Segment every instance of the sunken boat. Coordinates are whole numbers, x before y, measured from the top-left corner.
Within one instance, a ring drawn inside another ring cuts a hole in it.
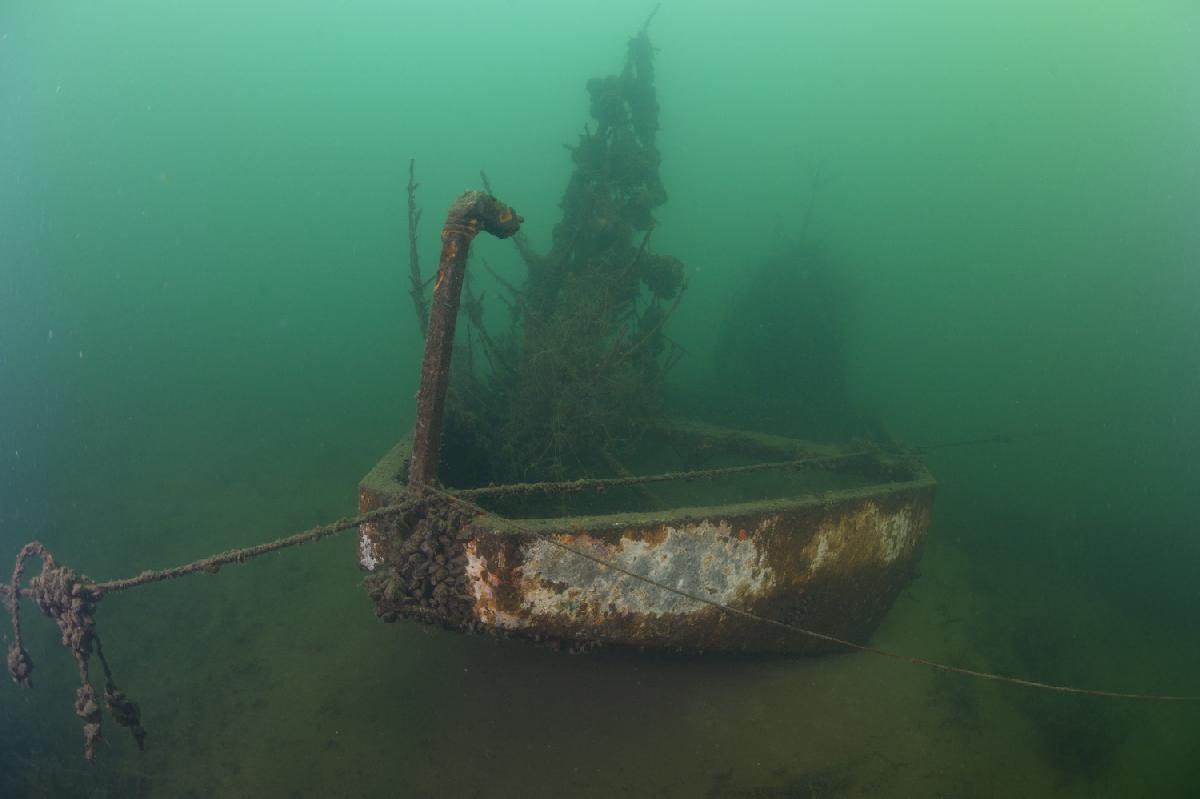
[[[457,492],[480,509],[449,524],[425,517],[374,522],[360,527],[359,563],[372,573],[404,572],[405,585],[380,580],[373,594],[379,614],[388,619],[410,616],[457,629],[498,632],[580,648],[602,644],[674,651],[816,653],[841,648],[829,638],[865,642],[912,576],[930,520],[936,483],[913,453],[870,447],[842,447],[682,421],[654,431],[665,452],[702,452],[720,467],[603,480],[501,485]],[[359,506],[363,512],[402,502],[410,493],[411,438],[397,444],[360,483]],[[759,618],[819,632],[829,639],[802,635]]]
[[[663,330],[686,290],[683,263],[650,247],[655,208],[668,199],[659,174],[653,51],[645,27],[630,39],[622,72],[587,81],[591,118],[570,153],[574,164],[548,251],[541,255],[521,234],[522,217],[488,191],[467,191],[453,204],[441,232],[441,256],[428,305],[417,257],[415,187],[410,163],[409,195],[410,291],[426,343],[413,434],[393,446],[359,485],[359,509],[365,512],[421,501],[404,515],[382,514],[361,526],[358,553],[378,615],[388,621],[410,618],[459,630],[491,632],[559,643],[574,649],[608,645],[683,651],[809,653],[866,640],[912,576],[930,520],[936,484],[916,453],[879,436],[837,444],[674,417],[657,397],[666,373],[684,352]],[[483,263],[510,312],[510,329],[496,336],[483,323],[482,298],[465,279],[471,241],[482,232],[513,241],[528,273],[521,287]],[[786,342],[769,342],[759,352],[781,351]],[[764,393],[740,377],[744,393]],[[776,312],[795,315],[784,297]],[[456,334],[460,309],[467,329]]]

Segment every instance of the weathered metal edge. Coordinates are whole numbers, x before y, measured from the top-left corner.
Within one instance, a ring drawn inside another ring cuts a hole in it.
[[[581,531],[695,521],[754,513],[786,511],[861,499],[880,498],[904,491],[936,486],[936,481],[922,462],[908,461],[914,475],[912,480],[872,484],[856,488],[749,502],[708,506],[690,506],[643,512],[625,512],[589,516],[536,518],[506,517],[489,513],[480,515],[475,524],[500,534],[527,535],[531,533],[542,535],[568,530]],[[361,481],[360,488],[397,500],[405,490],[404,480],[412,444],[411,438],[405,437],[383,456]],[[687,435],[713,435],[723,438],[744,438],[777,452],[802,453],[817,451],[820,446],[796,439],[739,431],[702,423],[679,422],[675,429]],[[459,537],[470,537],[470,531],[459,531]],[[664,433],[673,428],[664,424]]]
[[[844,447],[833,444],[822,443],[761,432],[726,427],[699,420],[683,419],[673,419],[654,426],[650,433],[661,438],[687,440],[704,445],[719,447],[728,451],[751,455],[768,455],[789,458],[831,456],[844,451]]]
[[[360,489],[369,489],[390,497],[404,490],[412,444],[412,436],[405,436],[382,457],[360,482]]]
[[[916,489],[936,487],[936,481],[926,472],[922,478],[899,483],[875,484],[858,488],[758,501],[707,506],[691,506],[644,512],[628,512],[590,516],[535,518],[512,518],[489,514],[478,516],[474,526],[485,527],[491,532],[508,535],[549,534],[565,532],[583,532],[630,527],[645,527],[663,524],[678,524],[764,513],[777,513],[864,499],[878,499]],[[459,537],[469,537],[471,532],[465,531]]]

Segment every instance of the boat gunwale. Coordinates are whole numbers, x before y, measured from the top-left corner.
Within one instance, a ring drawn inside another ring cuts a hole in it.
[[[688,506],[652,511],[623,512],[588,516],[564,516],[541,518],[507,517],[488,512],[480,515],[467,531],[460,533],[459,538],[471,538],[473,530],[485,528],[492,533],[506,535],[530,535],[541,536],[584,533],[595,531],[684,525],[708,520],[768,516],[817,507],[833,507],[844,503],[875,499],[884,499],[898,494],[934,488],[937,482],[929,475],[910,481],[878,484],[856,488],[764,500],[708,506]]]
[[[817,507],[832,507],[843,503],[875,499],[880,500],[903,493],[934,489],[937,483],[924,463],[907,453],[895,453],[896,464],[907,467],[912,477],[905,480],[875,482],[863,486],[734,503],[686,506],[647,511],[629,511],[583,516],[511,517],[484,510],[467,529],[455,532],[458,539],[468,539],[483,529],[495,534],[536,536],[684,524],[717,518],[759,517]],[[413,439],[407,435],[383,456],[362,480],[361,488],[397,498],[406,491],[405,473]],[[771,451],[804,454],[822,453],[816,457],[836,456],[839,451],[828,445],[821,445],[801,440],[705,425],[669,429],[695,435],[696,430],[752,442]],[[881,451],[854,453],[860,456],[893,457],[891,453]],[[687,479],[684,471],[678,479]],[[785,462],[779,468],[789,468]],[[499,491],[506,486],[494,486]]]

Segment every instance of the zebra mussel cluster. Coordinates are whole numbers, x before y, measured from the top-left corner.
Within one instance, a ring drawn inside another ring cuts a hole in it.
[[[454,629],[472,629],[475,622],[473,611],[474,598],[470,591],[466,571],[467,557],[463,544],[449,532],[454,529],[451,518],[433,514],[417,523],[411,534],[396,546],[389,565],[382,574],[370,578],[369,591],[375,602],[377,614],[385,621],[391,622],[401,618],[415,618],[426,622],[433,621]]]

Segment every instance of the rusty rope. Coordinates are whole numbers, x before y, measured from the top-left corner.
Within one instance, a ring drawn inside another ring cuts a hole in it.
[[[848,648],[944,672],[1029,688],[1071,694],[1120,699],[1163,701],[1200,701],[1200,695],[1174,695],[1081,688],[1067,685],[1048,683],[955,666],[924,658],[906,655],[876,647],[857,643],[743,610],[724,603],[700,596],[622,567],[605,559],[550,538],[539,535],[540,539],[558,548],[639,581],[684,598],[716,608],[726,613]],[[488,514],[485,509],[462,497],[463,492],[451,493],[426,485],[428,490],[449,500],[471,508],[477,513]],[[537,533],[525,530],[532,535]]]
[[[94,649],[104,672],[105,685],[103,701],[110,715],[117,723],[130,729],[140,750],[147,734],[140,722],[140,708],[117,685],[95,628],[95,613],[98,602],[107,594],[203,571],[214,575],[224,565],[239,564],[268,553],[318,540],[381,518],[407,513],[426,502],[425,498],[414,498],[259,545],[228,551],[173,568],[144,572],[134,577],[98,583],[57,563],[44,545],[36,541],[26,544],[17,555],[10,583],[0,586],[0,597],[8,607],[13,635],[7,654],[7,670],[13,681],[24,688],[32,687],[33,662],[24,645],[20,617],[20,600],[28,599],[55,621],[62,633],[62,642],[71,652],[79,668],[80,686],[77,690],[75,709],[83,724],[85,755],[89,761],[93,758],[96,743],[101,740],[102,708],[90,679],[89,662]],[[42,571],[22,587],[26,562],[33,558],[41,559]]]

